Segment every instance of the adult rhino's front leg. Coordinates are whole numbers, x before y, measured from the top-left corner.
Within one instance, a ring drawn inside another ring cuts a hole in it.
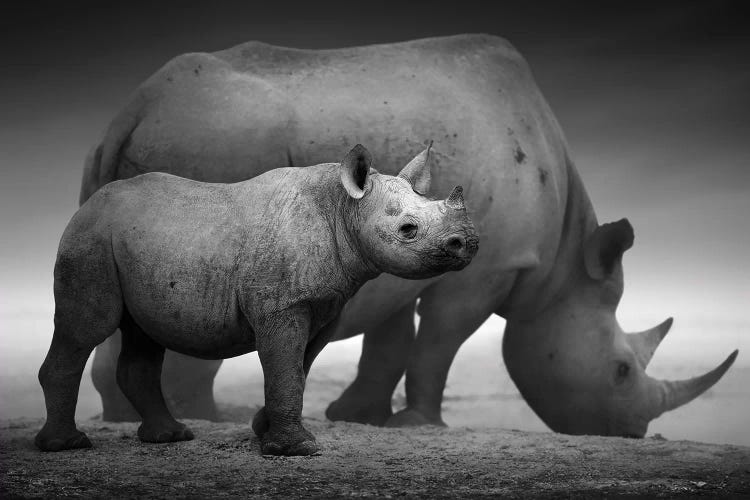
[[[213,393],[213,382],[222,360],[202,360],[167,350],[162,367],[162,389],[169,409],[176,418],[219,420]],[[92,368],[92,381],[102,400],[102,418],[106,421],[139,421],[141,417],[122,392],[116,381],[116,367],[121,348],[121,331],[114,334],[96,348]]]
[[[254,423],[255,432],[261,434],[261,449],[263,454],[278,455],[311,455],[319,450],[314,436],[303,427],[301,420],[305,379],[304,359],[310,331],[310,319],[304,307],[275,313],[272,317],[256,324],[256,347],[264,374],[264,384],[265,406],[262,412],[262,429],[257,416]]]
[[[443,394],[450,367],[460,346],[492,314],[508,290],[494,290],[485,283],[485,288],[465,272],[452,279],[446,279],[430,287],[421,297],[418,309],[420,316],[419,328],[407,363],[405,383],[407,406],[387,420],[385,425],[391,427],[426,425],[445,425],[440,414]]]
[[[330,404],[326,411],[326,417],[334,421],[346,421],[383,426],[393,414],[391,402],[393,393],[398,383],[404,374],[415,334],[414,316],[415,308],[415,300],[410,300],[406,305],[378,325],[365,331],[357,377],[338,399]]]

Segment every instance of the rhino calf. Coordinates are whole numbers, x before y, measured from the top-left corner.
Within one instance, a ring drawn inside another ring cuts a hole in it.
[[[301,425],[304,382],[313,360],[329,340],[343,305],[364,283],[384,271],[408,278],[421,279],[466,267],[477,251],[478,239],[464,206],[459,185],[446,201],[431,201],[423,196],[430,184],[429,148],[413,159],[395,178],[370,169],[371,155],[359,144],[339,164],[331,163],[304,168],[280,168],[237,184],[206,184],[162,173],[151,173],[104,186],[75,214],[62,236],[54,272],[55,328],[51,346],[39,373],[47,410],[47,420],[34,443],[44,451],[91,447],[88,437],[76,429],[74,414],[82,371],[93,348],[121,328],[122,346],[117,368],[117,383],[144,420],[137,432],[143,442],[167,442],[193,439],[191,431],[172,417],[165,404],[159,383],[165,348],[205,359],[227,358],[257,350],[264,372],[265,406],[252,421],[264,454],[309,455],[318,450],[314,437]]]

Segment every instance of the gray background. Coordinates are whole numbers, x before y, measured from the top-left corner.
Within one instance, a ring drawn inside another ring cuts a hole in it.
[[[303,48],[324,48],[387,42],[467,32],[483,32],[504,36],[524,54],[567,135],[574,157],[602,222],[628,216],[636,231],[636,244],[625,256],[626,291],[618,314],[625,329],[646,328],[672,314],[677,321],[654,362],[655,375],[690,376],[721,361],[734,347],[742,350],[736,366],[715,390],[689,407],[707,414],[693,419],[706,425],[719,400],[732,399],[727,433],[697,435],[702,439],[742,442],[740,421],[750,419],[747,388],[750,347],[750,264],[750,38],[741,2],[577,2],[573,5],[538,2],[402,2],[396,3],[368,2],[331,3],[237,2],[170,3],[130,2],[104,9],[97,1],[5,9],[0,20],[0,346],[0,389],[2,416],[39,416],[40,395],[33,376],[52,335],[52,271],[58,239],[76,207],[83,158],[135,87],[169,59],[182,52],[219,50],[250,39]],[[462,351],[449,381],[449,389],[460,395],[461,356],[476,349],[473,365],[503,373],[498,350],[502,321],[494,318]],[[353,373],[360,339],[347,346],[329,346],[321,363],[347,362],[340,384]],[[504,419],[499,402],[482,425],[517,425]],[[494,375],[488,391],[513,392],[505,375]],[[21,397],[35,401],[29,407],[19,402]],[[693,417],[678,413],[675,422]]]

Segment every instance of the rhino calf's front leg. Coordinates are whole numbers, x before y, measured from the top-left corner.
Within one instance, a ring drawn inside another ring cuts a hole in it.
[[[334,320],[329,323],[318,332],[314,337],[310,339],[305,349],[303,365],[305,380],[309,374],[312,364],[318,355],[332,338],[336,330],[339,323],[340,316],[337,316]],[[269,429],[269,419],[264,406],[258,410],[253,419],[252,424],[253,431],[261,439]]]
[[[278,313],[256,324],[256,347],[264,374],[265,407],[263,411],[268,421],[267,428],[260,437],[262,454],[279,455],[311,455],[319,450],[313,435],[302,426],[301,419],[305,381],[305,371],[303,365],[306,347],[310,332],[310,315],[300,307]]]

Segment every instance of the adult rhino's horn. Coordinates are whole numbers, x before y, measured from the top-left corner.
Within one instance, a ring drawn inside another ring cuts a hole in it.
[[[717,382],[724,375],[734,362],[738,354],[738,350],[734,350],[723,363],[711,371],[703,375],[686,380],[680,381],[661,381],[652,379],[662,396],[656,400],[658,407],[653,410],[656,417],[664,412],[672,410],[691,401],[707,390]]]
[[[649,363],[659,345],[669,331],[674,319],[670,317],[666,320],[657,326],[645,331],[629,334],[625,337],[644,370]]]
[[[399,173],[398,176],[408,181],[415,192],[421,195],[426,195],[429,190],[431,179],[431,171],[429,163],[429,159],[430,151],[433,144],[431,140],[428,147],[411,160]]]
[[[452,209],[457,210],[465,210],[465,206],[463,196],[463,189],[460,185],[455,187],[449,196],[446,200],[446,206]]]

